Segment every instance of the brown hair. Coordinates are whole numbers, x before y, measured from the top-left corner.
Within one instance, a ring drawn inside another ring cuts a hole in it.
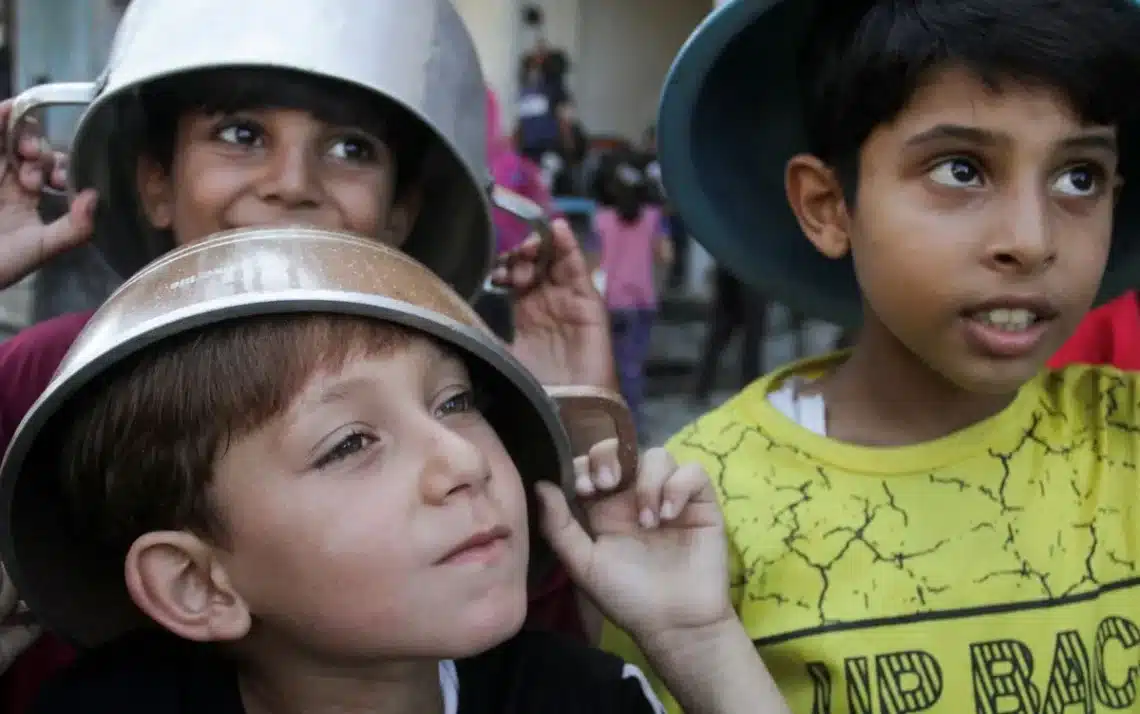
[[[231,440],[250,433],[286,410],[315,371],[340,369],[348,358],[363,354],[382,354],[407,345],[415,333],[396,325],[363,318],[325,314],[260,316],[227,322],[173,336],[115,365],[101,381],[80,392],[57,418],[65,419],[57,464],[75,536],[119,567],[132,543],[143,534],[157,530],[187,530],[222,541],[226,531],[210,501],[213,468]]]

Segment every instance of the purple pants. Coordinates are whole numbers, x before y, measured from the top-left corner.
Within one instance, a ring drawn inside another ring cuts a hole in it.
[[[615,359],[621,392],[632,413],[639,432],[642,433],[642,415],[641,411],[644,395],[644,368],[649,352],[651,331],[657,311],[649,307],[644,309],[611,310],[611,326]]]

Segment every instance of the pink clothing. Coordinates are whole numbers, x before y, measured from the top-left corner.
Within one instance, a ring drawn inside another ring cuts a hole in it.
[[[537,203],[548,215],[553,207],[551,197],[542,180],[540,168],[514,150],[508,138],[503,134],[497,98],[492,90],[487,88],[487,149],[489,166],[494,182]],[[531,231],[526,222],[496,207],[493,211],[493,220],[496,233],[498,253],[503,253],[516,247],[524,241]]]
[[[657,301],[654,278],[655,249],[659,240],[665,239],[662,227],[662,214],[658,208],[648,206],[643,208],[639,219],[630,224],[623,223],[616,210],[609,208],[600,209],[594,216],[594,229],[601,245],[601,268],[605,275],[606,299],[609,308],[615,310],[642,309],[656,309]]]

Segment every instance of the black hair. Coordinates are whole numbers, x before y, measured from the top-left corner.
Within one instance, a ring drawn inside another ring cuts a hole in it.
[[[144,116],[145,152],[168,170],[172,165],[178,120],[190,112],[225,113],[268,108],[303,110],[330,124],[359,127],[384,141],[392,152],[396,163],[396,191],[398,196],[417,182],[431,141],[431,130],[409,111],[375,93],[349,83],[288,69],[253,67],[225,67],[179,73],[153,82],[140,90],[140,102]]]
[[[1062,92],[1081,119],[1089,123],[1119,126],[1135,114],[1140,80],[1140,11],[1133,0],[816,0],[816,14],[801,50],[799,73],[805,126],[812,152],[836,169],[846,189],[853,188],[859,149],[877,126],[895,119],[932,70],[948,66],[964,66],[996,90],[1009,81],[1045,86]]]
[[[628,225],[639,221],[643,209],[650,199],[650,187],[645,175],[647,160],[637,152],[627,149],[616,149],[602,155],[594,179],[592,192],[597,203],[616,209],[620,221]],[[635,180],[636,174],[640,174],[640,180]],[[627,175],[624,180],[620,177],[623,173]]]
[[[650,202],[650,187],[645,175],[647,161],[643,155],[628,148],[614,148],[598,157],[597,168],[591,181],[591,193],[597,203],[616,210],[621,221],[628,225],[640,220],[645,204]],[[621,181],[620,174],[625,173],[626,179]],[[635,179],[639,172],[641,176],[640,180]]]

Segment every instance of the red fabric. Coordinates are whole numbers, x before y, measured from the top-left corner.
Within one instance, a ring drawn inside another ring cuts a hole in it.
[[[35,325],[0,345],[0,452],[6,450],[17,427],[46,387],[65,354],[93,313],[78,313],[63,316]],[[7,714],[21,714],[29,707],[40,687],[49,677],[73,659],[75,651],[65,642],[46,634],[15,662],[0,679],[0,712]]]
[[[585,642],[586,636],[578,605],[575,586],[566,573],[560,568],[536,593],[531,596],[528,607],[527,626],[536,629],[557,632]]]
[[[1088,313],[1073,335],[1048,362],[1049,367],[1058,368],[1071,364],[1110,365],[1126,370],[1135,371],[1140,370],[1140,295],[1133,290],[1122,296]]]
[[[67,666],[75,658],[76,652],[70,645],[51,635],[44,635],[13,664],[0,680],[0,710],[6,714],[22,714],[30,709],[41,687],[53,674]]]

